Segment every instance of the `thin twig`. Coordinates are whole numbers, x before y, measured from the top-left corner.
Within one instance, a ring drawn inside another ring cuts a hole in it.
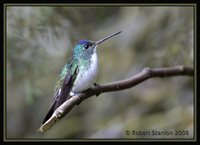
[[[92,96],[107,92],[118,91],[126,89],[133,87],[150,78],[159,77],[164,77],[183,76],[194,76],[194,72],[193,68],[182,66],[174,66],[176,67],[156,68],[145,68],[139,73],[127,79],[110,83],[106,84],[100,86],[98,85],[86,92],[78,94],[79,95],[74,96],[67,100],[60,106],[56,109],[51,118],[44,123],[38,130],[38,131],[43,132],[49,129],[50,128],[58,121],[64,116],[70,112],[72,108],[76,105],[78,105],[84,100]]]

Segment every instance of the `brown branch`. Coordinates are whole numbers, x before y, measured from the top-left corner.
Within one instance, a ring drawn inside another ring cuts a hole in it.
[[[146,80],[150,78],[159,77],[163,77],[182,76],[194,76],[194,71],[193,69],[189,67],[179,66],[174,66],[176,67],[158,68],[145,68],[139,73],[127,79],[106,84],[100,86],[96,86],[92,89],[86,92],[84,92],[72,97],[68,100],[64,102],[61,106],[56,109],[51,118],[44,123],[39,129],[38,131],[44,132],[45,131],[52,127],[52,126],[64,116],[69,113],[72,108],[76,105],[78,105],[84,100],[92,96],[96,95],[96,96],[102,93],[116,91],[127,89],[133,87]]]

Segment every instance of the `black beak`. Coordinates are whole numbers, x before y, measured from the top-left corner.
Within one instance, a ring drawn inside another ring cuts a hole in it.
[[[122,31],[118,31],[120,32],[117,32],[104,38],[100,40],[95,42],[95,45],[101,44],[103,42],[116,35],[120,34]]]

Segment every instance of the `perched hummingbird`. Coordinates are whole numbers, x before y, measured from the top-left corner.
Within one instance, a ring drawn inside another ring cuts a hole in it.
[[[114,36],[122,32],[120,31],[116,33],[115,33],[104,38],[98,41],[82,40],[80,40],[73,50],[73,54],[72,57],[69,62],[65,65],[61,71],[60,75],[58,77],[58,81],[54,91],[54,94],[50,108],[46,116],[43,121],[43,124],[49,119],[57,108],[68,99],[79,93],[85,91],[90,88],[94,85],[98,70],[98,59],[96,51],[97,46],[103,42]]]

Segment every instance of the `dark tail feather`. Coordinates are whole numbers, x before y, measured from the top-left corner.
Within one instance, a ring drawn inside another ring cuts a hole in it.
[[[72,74],[67,74],[65,77],[62,88],[61,94],[60,94],[58,89],[57,91],[54,97],[53,96],[54,100],[53,98],[53,103],[50,108],[50,109],[47,114],[44,120],[43,119],[43,124],[49,119],[57,108],[68,99],[69,99],[69,94],[72,87],[73,83],[75,79],[75,77],[77,74],[74,76],[70,75]]]
[[[49,110],[42,123],[43,124],[51,117],[54,112],[54,108],[56,103],[54,101],[54,103]]]
[[[68,86],[66,86],[63,90],[60,96],[58,92],[57,92],[55,96],[55,98],[48,112],[43,121],[43,124],[49,119],[57,108],[65,102],[67,98],[70,91],[70,87]]]

